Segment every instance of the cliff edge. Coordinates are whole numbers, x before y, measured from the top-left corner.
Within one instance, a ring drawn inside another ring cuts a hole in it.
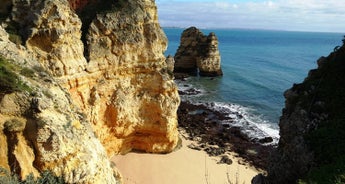
[[[284,95],[286,99],[285,106],[279,123],[280,129],[280,139],[277,151],[273,156],[271,166],[268,172],[268,181],[271,183],[344,183],[345,163],[345,131],[344,115],[345,109],[345,45],[335,48],[333,52],[327,57],[321,57],[318,61],[318,68],[310,71],[307,78],[300,84],[294,84],[292,88],[286,91]]]

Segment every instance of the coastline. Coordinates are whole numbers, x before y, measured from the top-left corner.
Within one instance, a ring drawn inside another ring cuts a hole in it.
[[[195,141],[197,143],[191,148],[198,150],[202,150],[211,156],[221,156],[227,152],[232,152],[242,158],[246,162],[258,169],[265,170],[268,168],[269,158],[270,153],[273,153],[274,145],[266,144],[273,140],[269,137],[262,139],[254,139],[242,132],[240,127],[239,127],[218,123],[228,118],[221,113],[213,110],[202,104],[196,105],[188,102],[182,101],[178,110],[179,126],[184,129],[189,136],[189,140]]]
[[[179,131],[182,145],[173,152],[168,154],[129,153],[125,155],[117,155],[111,158],[111,160],[121,172],[124,183],[129,184],[133,184],[137,183],[144,184],[162,184],[189,183],[193,184],[206,183],[250,183],[254,176],[265,173],[268,167],[268,162],[269,156],[274,148],[272,137],[260,138],[254,139],[241,130],[241,128],[230,124],[222,124],[222,122],[230,120],[228,116],[207,106],[207,104],[194,104],[188,101],[182,100],[178,110]],[[191,91],[179,91],[180,95],[184,95],[188,96],[198,94],[198,91],[189,90]],[[181,75],[176,78],[183,81],[186,75]]]
[[[121,171],[124,183],[129,184],[163,184],[187,183],[191,184],[208,183],[250,183],[252,178],[256,175],[263,172],[251,166],[233,152],[227,152],[225,153],[232,162],[230,165],[217,163],[221,160],[221,156],[209,156],[206,152],[188,148],[192,145],[199,144],[195,141],[192,141],[190,136],[184,131],[186,130],[180,128],[179,131],[181,136],[182,144],[181,148],[171,153],[167,154],[129,153],[125,155],[118,155],[111,158],[111,160],[115,163],[117,168]]]

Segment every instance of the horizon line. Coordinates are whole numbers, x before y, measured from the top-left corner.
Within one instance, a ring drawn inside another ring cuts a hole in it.
[[[190,26],[160,26],[163,28],[171,28],[182,29],[186,29],[191,27],[195,27],[199,29],[203,29],[210,30],[214,29],[219,30],[250,30],[265,31],[269,31],[294,32],[314,33],[329,33],[340,34],[344,34],[345,37],[345,30],[344,32],[332,31],[322,31],[318,30],[314,31],[308,30],[292,30],[278,29],[266,28],[268,29],[262,28],[250,28],[232,27],[199,27],[192,25]]]

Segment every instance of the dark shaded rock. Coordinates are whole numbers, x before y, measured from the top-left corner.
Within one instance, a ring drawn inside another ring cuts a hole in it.
[[[259,142],[263,144],[268,143],[269,143],[273,142],[273,138],[271,137],[266,137],[264,138],[259,140]]]
[[[181,80],[182,81],[186,81],[189,76],[188,74],[184,73],[176,73],[175,71],[174,75],[175,79]]]
[[[257,141],[252,141],[248,136],[241,132],[240,128],[232,126],[228,123],[225,128],[220,122],[224,120],[230,120],[232,119],[219,112],[211,110],[206,106],[201,104],[199,105],[195,105],[188,102],[182,101],[178,110],[178,116],[179,126],[185,130],[189,135],[189,139],[199,142],[200,148],[212,156],[218,156],[222,155],[228,151],[232,151],[235,152],[248,162],[258,168],[263,169],[267,169],[268,162],[268,158],[273,149],[273,146],[266,146],[261,144]],[[256,154],[248,154],[247,150],[255,150]],[[199,111],[202,113],[192,113]]]
[[[183,91],[180,90],[178,91],[179,95],[197,95],[201,93],[201,91],[194,88],[190,88],[190,89]]]
[[[188,148],[200,151],[202,148],[199,146],[192,144],[191,144],[187,146]]]
[[[228,156],[224,155],[222,157],[221,155],[221,160],[217,163],[220,164],[226,164],[231,165],[233,162]]]
[[[225,153],[225,149],[224,148],[208,147],[203,150],[206,152],[211,156],[217,156],[221,155]]]
[[[260,175],[256,175],[251,181],[251,184],[265,184],[264,180],[265,182],[265,178],[262,174],[258,174]]]
[[[345,129],[344,115],[345,109],[345,62],[345,46],[338,47],[327,57],[321,57],[318,61],[318,68],[310,71],[306,79],[300,84],[294,84],[292,88],[283,93],[286,99],[284,110],[279,123],[280,129],[280,139],[278,147],[272,156],[268,172],[268,182],[273,183],[295,183],[300,179],[309,177],[311,172],[322,172],[324,175],[311,183],[334,183],[338,173],[344,173],[344,166],[339,163],[345,152],[345,134],[343,130]]]

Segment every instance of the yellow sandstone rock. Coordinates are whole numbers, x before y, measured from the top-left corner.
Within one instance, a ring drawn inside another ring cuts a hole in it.
[[[68,93],[50,76],[40,68],[38,61],[34,59],[33,55],[22,46],[19,47],[8,40],[8,36],[0,25],[0,40],[1,72],[11,71],[7,74],[18,81],[10,86],[1,86],[9,88],[7,90],[1,89],[0,94],[0,167],[10,170],[23,178],[31,173],[38,177],[40,171],[51,170],[56,176],[63,176],[66,182],[71,183],[117,183],[121,181],[120,177],[117,171],[112,168],[107,156],[105,149],[95,135],[90,124],[78,109],[73,103]],[[31,75],[24,74],[24,67]]]
[[[167,40],[158,22],[157,9],[154,1],[142,0],[114,1],[109,7],[102,4],[111,2],[98,0],[88,1],[68,0],[27,0],[25,1],[14,1],[10,20],[18,26],[19,32],[25,42],[23,46],[10,43],[7,33],[0,27],[0,55],[12,61],[19,69],[14,71],[29,89],[7,93],[0,96],[0,166],[16,172],[23,177],[32,171],[35,175],[47,169],[58,175],[63,175],[68,183],[115,183],[120,181],[118,172],[111,168],[108,158],[114,154],[137,150],[148,152],[161,153],[171,152],[176,146],[178,141],[177,120],[177,109],[180,101],[174,81],[168,73],[163,53],[167,46]],[[6,130],[5,124],[15,118],[25,122],[25,128],[14,133]],[[90,14],[91,20],[82,13],[88,6],[105,8]],[[24,66],[33,71],[32,76],[21,76],[20,69]],[[20,169],[16,171],[11,163],[16,163]],[[8,142],[12,138],[19,141]]]
[[[158,23],[156,5],[151,1],[133,1],[127,2],[116,10],[98,14],[93,20],[87,33],[87,41],[84,45],[87,49],[88,62],[84,59],[80,28],[81,22],[69,6],[69,4],[62,1],[54,1],[47,3],[38,19],[39,24],[32,28],[32,32],[27,41],[28,48],[33,51],[44,66],[55,75],[60,84],[69,90],[73,100],[87,115],[88,120],[92,123],[95,132],[105,147],[109,155],[116,153],[125,153],[133,149],[151,152],[163,153],[172,151],[175,147],[178,139],[177,126],[177,108],[179,104],[179,99],[176,86],[168,73],[163,53],[167,46],[167,40]],[[65,22],[56,26],[56,22]],[[46,43],[43,48],[41,42]]]

